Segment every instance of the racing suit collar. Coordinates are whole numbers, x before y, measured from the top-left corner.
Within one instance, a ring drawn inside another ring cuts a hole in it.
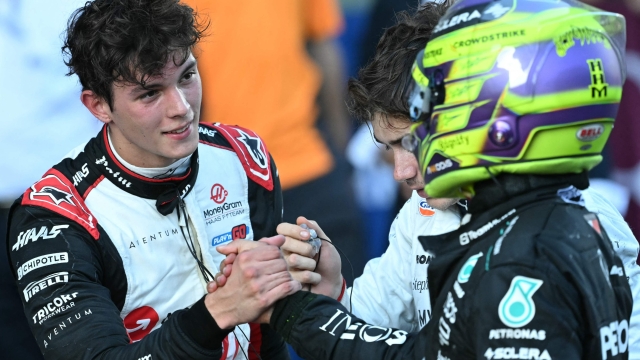
[[[529,193],[533,192],[541,195],[545,193],[544,188],[555,193],[558,189],[573,186],[581,190],[586,189],[589,185],[588,175],[587,172],[576,174],[544,175],[510,174],[501,174],[493,178],[479,182],[475,186],[476,194],[469,202],[469,207],[468,212],[476,216],[500,205],[521,194]],[[541,193],[535,190],[543,190]]]
[[[180,198],[184,198],[193,188],[198,172],[198,150],[191,156],[189,168],[185,174],[181,176],[158,179],[148,178],[135,173],[124,166],[117,158],[108,145],[108,135],[107,126],[105,125],[94,141],[89,142],[84,150],[89,157],[88,166],[122,190],[138,197],[155,200],[158,211],[165,215],[172,212]]]
[[[542,200],[555,199],[562,201],[559,196],[559,191],[573,185],[578,188],[588,188],[588,177],[586,173],[578,174],[554,176],[523,176],[530,179],[518,179],[523,175],[512,175],[496,178],[507,185],[500,189],[495,182],[489,180],[477,188],[477,195],[470,201],[469,212],[463,219],[461,227],[457,230],[442,235],[420,236],[418,238],[424,249],[436,257],[461,251],[467,251],[470,245],[477,241],[473,239],[466,239],[464,234],[479,234],[478,238],[482,237],[482,228],[489,229],[500,224],[508,222],[512,218],[523,208]],[[526,180],[526,185],[514,186],[510,182]],[[507,197],[504,191],[512,194]],[[585,181],[587,186],[582,187]]]

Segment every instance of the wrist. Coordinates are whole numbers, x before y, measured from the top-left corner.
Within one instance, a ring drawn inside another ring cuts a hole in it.
[[[180,327],[187,336],[193,341],[202,347],[208,349],[215,349],[219,348],[220,344],[230,331],[230,329],[222,329],[210,314],[204,300],[202,298],[186,310],[178,313],[175,317]]]
[[[232,312],[222,306],[220,301],[216,301],[215,296],[216,292],[206,295],[205,298],[204,303],[209,313],[217,325],[222,329],[232,329],[236,325],[233,321],[233,317]]]

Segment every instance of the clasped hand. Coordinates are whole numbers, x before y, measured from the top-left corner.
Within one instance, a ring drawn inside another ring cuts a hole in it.
[[[276,301],[296,292],[301,289],[301,284],[293,279],[287,268],[287,265],[279,248],[285,241],[283,236],[279,235],[269,238],[264,238],[259,241],[235,240],[229,244],[217,247],[218,251],[226,256],[220,266],[220,271],[216,276],[215,281],[211,281],[207,288],[208,294],[204,301],[206,306],[220,328],[230,328],[239,324],[250,322],[268,323],[270,318],[273,306]]]

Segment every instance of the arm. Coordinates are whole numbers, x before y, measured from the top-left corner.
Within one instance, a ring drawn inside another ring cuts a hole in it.
[[[630,354],[636,354],[640,357],[640,267],[636,262],[638,258],[639,245],[628,225],[613,204],[612,204],[604,197],[590,188],[583,190],[586,208],[590,211],[596,213],[610,240],[613,248],[624,264],[625,271],[632,293],[634,301],[629,331],[629,346]]]
[[[424,332],[409,334],[405,331],[385,328],[367,324],[353,315],[348,313],[346,309],[336,301],[327,297],[306,292],[299,292],[277,302],[270,320],[271,325],[296,351],[299,355],[308,360],[323,359],[364,359],[368,360],[383,359],[423,359]]]
[[[369,323],[412,331],[419,329],[415,316],[415,309],[413,295],[410,285],[413,279],[412,265],[415,261],[412,255],[412,245],[415,223],[416,219],[412,215],[412,205],[418,206],[413,201],[409,200],[405,204],[392,223],[389,233],[389,246],[383,255],[368,262],[361,276],[355,279],[353,286],[346,291],[341,303],[356,315]]]
[[[286,223],[279,224],[277,229],[278,233],[285,236],[286,240],[281,248],[293,278],[305,285],[310,291],[337,299],[343,292],[344,279],[341,274],[341,262],[339,254],[329,239],[316,222],[300,216],[297,220],[297,225]],[[311,238],[309,228],[315,230],[320,241],[320,247],[317,255],[311,244],[305,242]],[[301,227],[305,223],[308,229]]]
[[[109,241],[103,235],[97,241],[76,223],[40,208],[16,206],[11,213],[8,241],[9,256],[23,304],[31,329],[42,352],[47,359],[94,358],[114,359],[129,358],[135,359],[149,355],[155,358],[183,358],[204,359],[221,356],[221,342],[229,331],[220,329],[209,313],[204,303],[204,297],[190,308],[176,311],[157,329],[138,342],[131,343],[120,315],[120,309],[112,299],[113,292],[103,284],[110,282],[104,275],[109,272],[102,256],[101,242]]]
[[[515,351],[513,356],[542,358],[557,359],[622,359],[628,356],[627,350],[629,330],[627,321],[631,298],[625,283],[615,274],[611,275],[599,268],[621,263],[605,254],[602,258],[583,254],[571,257],[558,256],[564,249],[553,248],[539,249],[557,260],[564,259],[566,264],[573,264],[559,269],[548,262],[546,267],[540,262],[536,268],[516,265],[496,267],[483,275],[472,294],[467,294],[463,300],[472,304],[457,314],[469,320],[451,330],[451,339],[453,343],[456,329],[464,338],[458,344],[471,344],[476,359],[496,359]],[[571,266],[574,271],[567,271]]]

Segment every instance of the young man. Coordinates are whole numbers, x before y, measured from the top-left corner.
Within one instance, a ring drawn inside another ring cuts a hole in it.
[[[235,239],[257,239],[275,234],[276,225],[281,221],[281,194],[275,166],[259,137],[250,130],[224,125],[205,126],[198,123],[202,95],[200,78],[192,51],[204,31],[191,8],[174,0],[95,0],[74,12],[69,22],[64,49],[71,74],[76,74],[82,85],[81,102],[105,125],[100,133],[50,169],[16,201],[11,209],[7,249],[26,313],[34,335],[45,358],[180,359],[232,359],[258,355],[264,358],[289,358],[282,339],[265,325],[247,324],[279,298],[300,288],[287,271],[285,262],[276,246],[284,241],[281,236],[264,240],[271,243],[234,259],[234,276],[226,278],[226,287],[208,295],[205,289],[227,253],[244,245],[240,240],[218,252],[215,247]],[[229,274],[230,266],[222,264],[222,273]]]
[[[420,237],[421,244],[433,257],[428,267],[428,281],[433,319],[417,334],[370,325],[346,313],[345,309],[323,298],[301,292],[277,303],[270,323],[307,359],[342,358],[491,359],[628,358],[630,341],[629,320],[632,300],[622,263],[615,255],[609,240],[597,217],[583,208],[584,202],[578,189],[588,186],[586,171],[596,163],[616,112],[623,75],[619,38],[624,25],[616,15],[596,13],[576,2],[502,1],[479,1],[463,0],[456,3],[439,22],[425,51],[419,54],[412,72],[415,92],[398,85],[394,90],[411,94],[409,104],[417,105],[415,115],[425,114],[417,133],[421,146],[417,154],[421,163],[418,172],[426,177],[426,197],[471,197],[470,207],[459,230],[444,235]],[[391,293],[378,311],[393,311],[393,300],[400,292],[385,287],[384,275],[400,265],[398,260],[373,267],[383,278],[377,277],[366,285]],[[606,78],[609,95],[592,96],[591,70]],[[381,138],[374,116],[374,133],[387,144],[402,143],[403,125],[385,134],[400,135]],[[568,24],[577,24],[599,41],[580,42],[580,35]],[[592,194],[602,216],[612,207]],[[563,81],[556,71],[567,74],[574,82]],[[408,137],[404,142],[410,147],[416,143]]]

